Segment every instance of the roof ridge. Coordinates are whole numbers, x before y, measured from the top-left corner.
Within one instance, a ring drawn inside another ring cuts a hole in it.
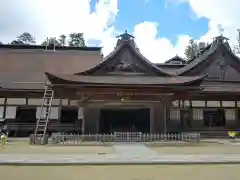
[[[37,49],[41,50],[45,50],[46,48],[46,46],[38,45],[26,45],[28,44],[18,45],[2,44],[0,44],[0,49],[19,49],[26,50],[28,49],[39,50]],[[80,47],[64,46],[55,46],[55,49],[58,50],[65,51],[69,50],[86,51],[101,51],[101,48],[103,47]],[[47,46],[49,48],[52,46],[49,46],[51,45]],[[51,50],[50,48],[49,50]]]

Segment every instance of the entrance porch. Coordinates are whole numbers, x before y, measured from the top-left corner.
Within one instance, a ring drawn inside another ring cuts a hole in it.
[[[77,100],[79,109],[82,109],[81,120],[82,134],[89,133],[109,133],[119,131],[135,131],[147,133],[166,133],[168,129],[167,119],[168,111],[172,106],[172,102],[180,98],[187,99],[197,92],[201,91],[199,85],[202,81],[204,77],[193,77],[189,78],[183,77],[163,77],[141,76],[96,76],[76,75],[58,76],[47,73],[46,74],[51,83],[48,86],[54,90],[57,96],[71,100]]]
[[[137,103],[123,102],[125,103],[99,103],[101,104],[91,103],[85,104],[83,113],[82,128],[84,133],[87,134],[89,133],[92,134],[100,133],[109,134],[116,132],[131,132],[154,133],[161,133],[168,132],[168,124],[167,120],[168,114],[166,103],[157,103],[153,102],[151,103],[147,102]]]

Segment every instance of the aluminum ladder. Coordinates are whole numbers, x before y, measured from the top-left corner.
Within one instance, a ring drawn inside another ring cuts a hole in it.
[[[42,101],[42,103],[39,115],[36,126],[35,130],[34,135],[36,138],[44,138],[46,134],[49,120],[51,110],[52,102],[54,95],[54,90],[53,90],[48,86],[46,84],[44,94]]]

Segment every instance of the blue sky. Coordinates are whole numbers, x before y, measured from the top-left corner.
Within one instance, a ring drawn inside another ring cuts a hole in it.
[[[177,35],[187,34],[195,39],[197,39],[206,33],[208,29],[208,20],[203,18],[200,19],[194,18],[194,14],[187,3],[180,4],[178,5],[168,4],[163,0],[150,0],[147,2],[144,0],[122,0],[118,2],[120,11],[117,17],[116,24],[117,29],[121,30],[126,28],[132,31],[135,24],[145,21],[157,22],[159,25],[159,31],[161,36],[166,37],[171,40],[172,43],[175,43]]]
[[[146,34],[139,32],[141,35],[141,37],[138,36],[136,41],[140,48],[143,54],[147,56],[151,61],[158,62],[162,62],[173,56],[177,55],[184,56],[184,49],[190,37],[196,40],[201,39],[204,35],[208,33],[210,20],[203,16],[198,18],[196,14],[192,9],[189,3],[170,3],[169,0],[123,0],[118,0],[118,12],[115,16],[115,19],[113,25],[117,33],[122,32],[126,29],[132,34],[134,34],[136,26],[145,22],[149,22],[150,23],[141,26],[142,31],[147,28]],[[156,47],[154,51],[144,45],[144,40],[138,40],[145,38],[142,36],[146,36],[147,41],[149,45],[147,46],[157,46],[165,51],[165,53],[156,53],[157,49]],[[93,12],[95,9],[95,4],[100,0],[91,0],[91,11]],[[157,27],[157,31],[156,38],[152,39],[152,31],[156,29]],[[111,51],[113,44],[109,48],[105,48],[105,55]],[[151,24],[156,24],[158,25],[150,28]],[[178,41],[182,36],[182,41],[180,42]],[[171,1],[180,1],[178,0],[170,0]],[[177,48],[174,46],[182,46]],[[158,56],[161,58],[154,58]],[[182,45],[177,44],[179,43]]]
[[[132,32],[135,25],[145,21],[155,22],[159,24],[158,29],[158,36],[164,37],[168,38],[174,45],[176,42],[178,35],[186,34],[194,38],[194,39],[198,39],[202,36],[207,33],[208,29],[208,19],[204,18],[197,19],[191,9],[188,3],[182,3],[177,5],[169,3],[165,0],[119,0],[118,3],[119,12],[116,18],[115,26],[118,31],[123,31],[126,29],[130,32]],[[99,0],[92,0],[91,3],[91,9],[94,10],[95,3]]]

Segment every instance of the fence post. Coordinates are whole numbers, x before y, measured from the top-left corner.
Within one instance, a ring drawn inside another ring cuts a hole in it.
[[[200,141],[200,133],[197,133],[197,143],[201,142]]]

